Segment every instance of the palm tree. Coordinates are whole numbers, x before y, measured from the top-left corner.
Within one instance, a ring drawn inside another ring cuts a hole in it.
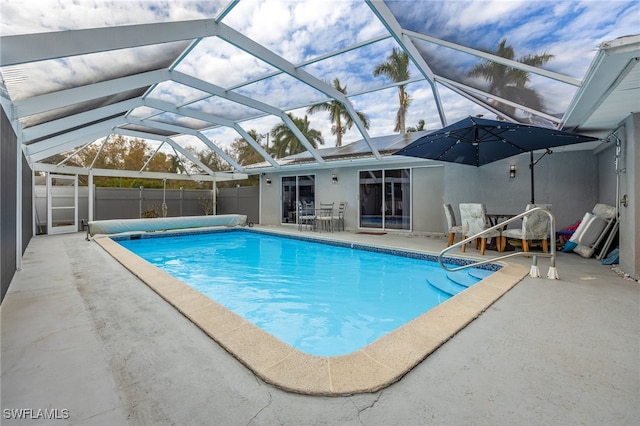
[[[410,79],[409,62],[409,57],[407,53],[398,49],[394,48],[386,61],[375,67],[373,74],[375,76],[385,75],[395,82],[402,82]],[[398,86],[398,92],[399,108],[396,115],[396,119],[394,131],[405,134],[405,122],[407,110],[412,101],[412,97],[406,92],[404,84]]]
[[[336,100],[314,105],[307,109],[307,114],[313,114],[320,111],[325,111],[329,112],[329,117],[332,124],[332,134],[336,135],[336,147],[342,146],[342,135],[353,126],[353,120],[344,104],[341,103]],[[369,118],[362,112],[356,111],[357,116],[364,125],[365,129],[369,129]],[[341,87],[339,79],[335,78],[333,81],[333,85],[335,89],[346,95],[348,91],[346,87]]]
[[[273,138],[273,148],[276,158],[280,158],[306,151],[306,149],[291,130],[284,122],[271,129],[271,135]],[[295,117],[289,113],[288,115],[296,126],[309,142],[313,148],[317,148],[318,144],[322,145],[324,142],[320,131],[313,129],[309,127],[310,123],[306,115],[302,118]]]
[[[243,138],[240,137],[235,139],[231,146],[231,150],[240,165],[245,165],[258,163],[264,161],[264,159],[261,154],[257,151]],[[269,152],[269,147],[262,144],[261,142],[265,135],[258,134],[254,128],[247,131],[248,135],[268,152]]]
[[[186,170],[184,165],[182,161],[178,155],[176,154],[170,154],[169,153],[168,158],[170,165],[169,169],[169,173],[184,173]]]
[[[201,150],[198,150],[194,148],[187,148],[199,161],[213,171],[229,171],[230,167],[228,163],[213,150],[209,148],[205,148]],[[229,154],[228,150],[224,150],[228,153]]]
[[[526,86],[530,80],[528,72],[517,69],[488,60],[486,60],[481,63],[474,66],[468,73],[468,77],[478,77],[483,78],[489,82],[488,92],[537,110],[542,111],[544,106],[541,96],[534,90]],[[513,47],[506,45],[506,38],[499,43],[495,52],[486,51],[489,53],[525,64],[538,67],[548,62],[554,55],[545,53],[534,55],[529,55],[516,59]],[[511,116],[515,115],[515,107],[502,105],[502,111],[506,114]],[[497,106],[498,100],[492,103]]]
[[[425,126],[425,122],[424,119],[420,119],[416,127],[411,127],[407,128],[407,132],[412,132],[423,131]]]

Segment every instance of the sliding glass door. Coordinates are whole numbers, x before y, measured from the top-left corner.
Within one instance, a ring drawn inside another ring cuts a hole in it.
[[[359,188],[360,214],[359,223],[361,228],[383,228],[383,179],[381,170],[370,170],[366,171],[360,171],[359,176]]]
[[[281,221],[283,224],[290,223],[297,224],[297,213],[299,205],[315,205],[315,175],[302,175],[300,176],[286,176],[282,177],[282,193],[281,216]]]
[[[360,223],[360,228],[389,229],[397,229],[410,230],[410,169],[391,169],[389,170],[372,170],[360,171],[359,175]]]

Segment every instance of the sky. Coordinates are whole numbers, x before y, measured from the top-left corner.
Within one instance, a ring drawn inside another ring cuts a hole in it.
[[[504,38],[513,46],[517,57],[545,53],[554,55],[544,68],[579,80],[583,79],[601,43],[623,36],[640,33],[640,1],[495,0],[467,1],[416,1],[386,1],[402,28],[473,48],[491,50]],[[397,87],[373,91],[391,83],[388,79],[371,75],[375,66],[383,62],[397,44],[391,36],[358,49],[316,62],[306,63],[322,55],[389,34],[364,1],[330,0],[322,1],[240,0],[221,22],[248,37],[328,84],[336,77],[347,90],[355,109],[364,112],[370,119],[369,135],[373,137],[392,134],[397,107]],[[0,0],[0,32],[2,36],[39,32],[194,19],[215,18],[227,3],[223,1],[43,0],[32,2],[21,0]],[[302,118],[306,113],[306,105],[324,100],[324,95],[289,76],[282,74],[247,85],[242,83],[276,70],[271,66],[219,38],[207,38],[199,42],[188,56],[177,66],[177,70],[280,108]],[[30,84],[22,84],[22,90],[58,91],[71,81],[89,81],[108,70],[116,75],[131,64],[152,61],[165,51],[151,47],[119,53],[121,60],[115,62],[111,54],[97,54],[89,58],[49,61],[46,67],[37,65],[20,69]],[[243,121],[254,110],[223,100],[200,100],[204,93],[176,83],[164,83],[157,86],[149,97],[187,103],[195,109],[226,115],[240,122],[242,128],[264,134],[281,122],[278,118],[266,117]],[[415,66],[411,66],[411,77],[423,80],[406,85],[413,99],[406,121],[408,126],[414,126],[422,119],[431,131],[441,127],[432,88]],[[476,57],[417,40],[416,47],[430,60],[434,70],[451,79],[464,78],[470,66],[479,61]],[[542,94],[550,113],[563,113],[577,88],[544,77],[532,76],[530,85]],[[449,123],[465,117],[489,112],[440,85],[436,85]],[[335,145],[327,114],[308,115],[312,127],[321,131],[327,148]],[[203,132],[224,147],[240,136],[231,129],[221,128]],[[355,127],[343,136],[344,144],[363,139]],[[178,53],[185,47],[182,43],[171,47]],[[11,96],[30,96],[10,89]],[[142,118],[149,109],[136,111]]]

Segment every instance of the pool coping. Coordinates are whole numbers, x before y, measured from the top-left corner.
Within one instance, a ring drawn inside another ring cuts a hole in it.
[[[138,256],[107,236],[94,239],[104,250],[196,325],[228,352],[264,381],[287,391],[308,395],[339,396],[375,392],[397,381],[477,317],[528,274],[529,268],[519,264],[501,262],[502,268],[476,284],[359,350],[349,354],[331,357],[310,355],[297,350],[238,315]]]

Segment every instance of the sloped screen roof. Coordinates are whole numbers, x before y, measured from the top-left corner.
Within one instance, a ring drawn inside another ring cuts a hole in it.
[[[308,113],[308,106],[338,101],[354,123],[341,132],[343,146],[358,140],[357,150],[379,159],[379,137],[395,133],[400,88],[409,95],[404,126],[435,130],[471,114],[554,127],[562,127],[565,114],[602,42],[638,32],[640,5],[637,1],[592,2],[562,1],[297,1],[218,1],[168,2],[144,1],[110,2],[44,1],[32,3],[13,0],[1,3],[1,42],[2,106],[14,125],[30,161],[41,161],[54,153],[69,152],[115,132],[168,142],[175,148],[191,144],[221,151],[240,137],[269,164],[277,166],[262,138],[280,123],[290,127],[307,152],[306,156],[318,162],[356,148],[317,151],[295,127],[288,115],[307,118],[312,128],[321,132],[326,147],[336,146],[335,123],[327,112]],[[373,69],[387,61],[394,48],[408,55],[407,75],[396,81],[384,73],[376,76]],[[231,161],[228,168],[245,171],[237,162]],[[365,113],[369,123],[359,120],[357,112]],[[333,86],[338,78],[342,92]]]

